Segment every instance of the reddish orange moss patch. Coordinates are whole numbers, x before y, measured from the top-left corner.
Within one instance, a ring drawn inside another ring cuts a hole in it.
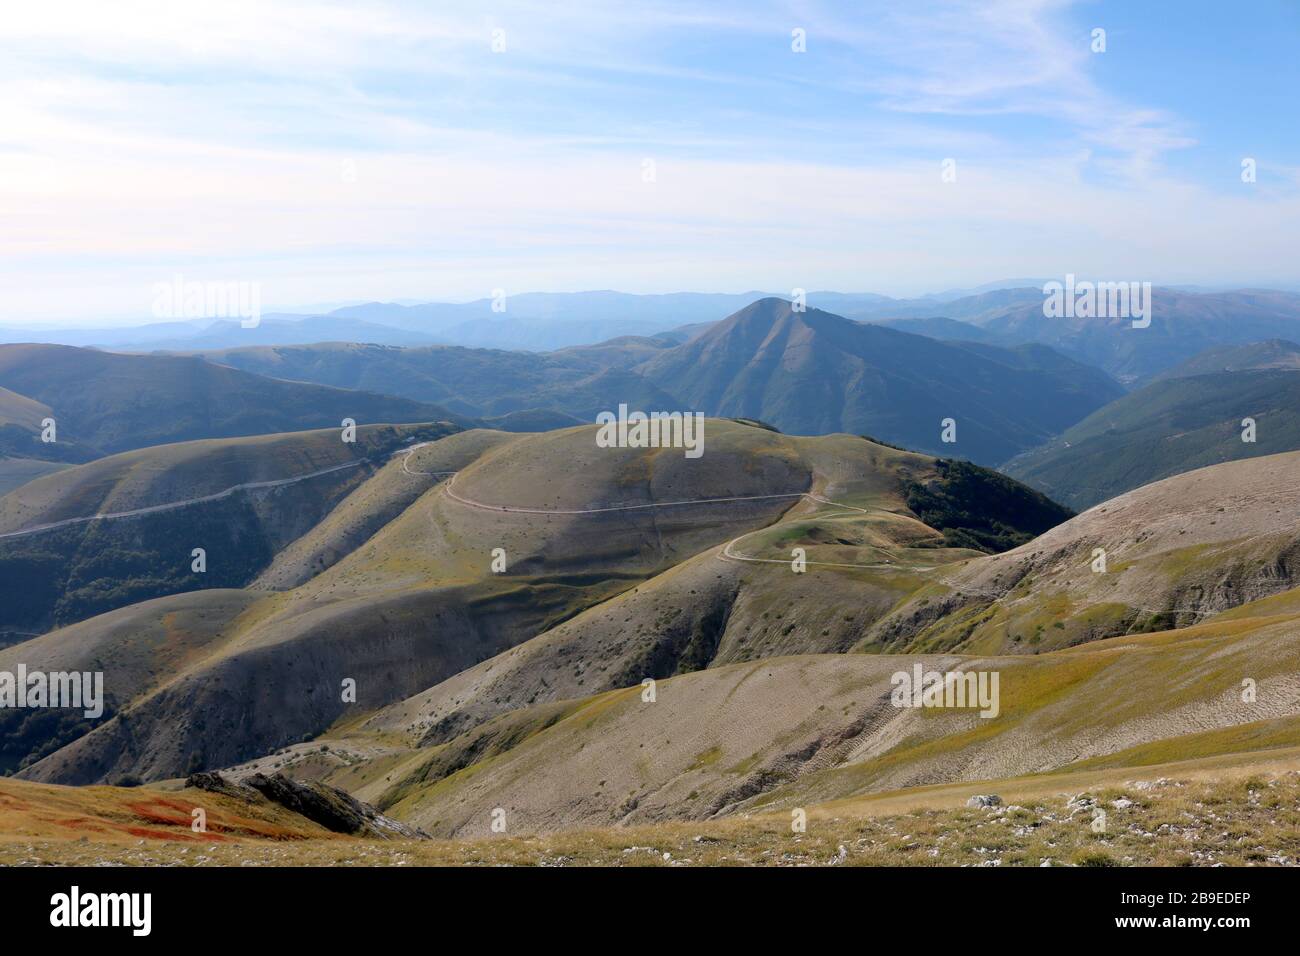
[[[192,814],[195,804],[184,805],[177,801],[160,797],[145,801],[128,802],[125,807],[138,817],[151,823],[189,827],[193,819]]]

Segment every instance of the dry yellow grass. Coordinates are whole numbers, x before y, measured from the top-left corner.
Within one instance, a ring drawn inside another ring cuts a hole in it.
[[[787,812],[702,822],[581,830],[527,837],[502,836],[465,841],[376,841],[334,836],[305,838],[305,831],[263,820],[247,821],[224,839],[189,834],[178,824],[155,820],[141,837],[121,827],[130,815],[174,816],[195,794],[107,788],[57,788],[0,781],[0,865],[408,866],[835,866],[1125,866],[1298,865],[1300,858],[1300,747],[1290,751],[1135,770],[1068,774],[920,790],[838,802],[808,809],[806,830],[797,833]],[[59,816],[66,812],[114,827],[82,834]],[[966,808],[965,799],[974,793],[998,793],[1003,804],[987,808]],[[203,802],[218,809],[223,799],[200,793]],[[13,832],[16,823],[32,825],[30,832]]]
[[[0,840],[8,852],[13,846],[31,841],[59,844],[93,844],[106,848],[147,843],[188,845],[251,841],[326,840],[335,838],[330,832],[298,815],[267,803],[251,804],[224,795],[190,789],[171,791],[153,787],[69,787],[33,783],[6,778],[0,780]],[[206,832],[194,832],[195,809],[204,810]]]

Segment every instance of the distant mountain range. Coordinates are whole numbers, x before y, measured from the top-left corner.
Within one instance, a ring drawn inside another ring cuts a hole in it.
[[[1047,344],[1085,363],[1096,365],[1127,384],[1138,384],[1212,347],[1251,343],[1274,338],[1300,338],[1300,294],[1264,291],[1193,294],[1158,288],[1152,292],[1152,313],[1150,327],[1136,329],[1129,318],[1099,318],[1045,319],[1039,299],[1038,304],[1014,304],[972,320],[1001,343],[1032,341]]]
[[[123,354],[53,345],[0,345],[0,455],[60,461],[85,461],[108,454],[164,443],[341,426],[344,417],[360,424],[464,420],[446,408],[405,398],[267,378],[193,357]],[[56,422],[55,442],[40,441],[40,421],[49,416]]]
[[[1123,436],[1142,433],[1140,422],[1194,402],[1188,386],[1168,382],[1218,371],[1252,375],[1208,382],[1196,428],[1242,419],[1262,407],[1284,407],[1292,379],[1263,376],[1298,363],[1291,341],[1270,331],[1300,332],[1300,296],[1273,292],[1192,293],[1155,289],[1151,327],[1134,329],[1130,320],[1047,319],[1040,289],[996,289],[945,301],[820,293],[809,298],[834,303],[851,317],[766,296],[720,321],[693,321],[742,296],[520,295],[502,319],[479,318],[478,326],[510,321],[524,329],[599,322],[602,310],[623,310],[621,321],[652,327],[660,320],[677,323],[675,329],[541,352],[428,344],[433,335],[397,325],[453,330],[469,308],[490,311],[490,301],[458,307],[363,304],[318,318],[270,320],[249,331],[229,322],[190,341],[218,341],[227,333],[275,339],[283,326],[308,339],[313,328],[346,334],[358,325],[423,340],[424,344],[306,342],[140,355],[43,345],[0,345],[0,451],[10,458],[73,462],[158,442],[276,432],[336,424],[342,417],[397,422],[444,420],[516,430],[541,430],[579,424],[621,404],[645,410],[685,410],[764,421],[792,434],[859,433],[920,450],[995,465],[1025,454],[1010,468],[1015,475],[1077,507],[1187,467],[1297,447],[1276,417],[1255,448],[1216,441],[1188,456],[1114,452]],[[1122,469],[1131,456],[1132,475],[1104,477],[1070,463],[1105,434],[1104,470]],[[60,422],[61,442],[55,447],[35,442],[36,424],[49,413]],[[932,315],[861,320],[874,312],[931,309],[937,302],[958,318]],[[1109,371],[1138,385],[1166,383],[1127,399]],[[940,441],[943,420],[954,419],[956,442]],[[20,462],[0,485],[37,472]],[[1176,428],[1172,434],[1186,439],[1195,429]]]
[[[663,337],[678,343],[770,294],[756,291],[737,294],[679,293],[648,296],[604,291],[573,293],[528,293],[465,303],[365,303],[314,315],[268,314],[251,330],[232,320],[174,321],[111,329],[0,329],[0,342],[39,342],[135,351],[186,351],[343,342],[405,346],[456,345],[465,347],[547,351],[602,342],[619,337]],[[1014,280],[1033,284],[962,290],[903,300],[871,293],[809,292],[807,306],[861,322],[872,322],[931,337],[1009,346],[1035,343],[1048,345],[1076,360],[1099,367],[1125,384],[1140,384],[1208,348],[1279,338],[1300,339],[1300,294],[1262,290],[1210,292],[1158,287],[1153,290],[1153,320],[1149,328],[1134,329],[1128,319],[1050,319],[1044,316],[1042,283],[1037,280]]]
[[[673,400],[629,370],[673,344],[666,339],[623,337],[593,346],[577,347],[544,353],[444,346],[406,348],[342,343],[302,346],[242,348],[199,353],[208,360],[265,376],[353,389],[377,390],[422,402],[435,402],[466,415],[489,417],[545,408],[587,421],[619,400],[656,407]]]
[[[1213,349],[1164,374],[1161,378],[1106,405],[1043,445],[1004,463],[1003,471],[1075,508],[1083,509],[1150,482],[1207,465],[1298,450],[1300,442],[1300,344],[1278,341]],[[1248,419],[1255,423],[1249,431],[1244,423]]]
[[[238,320],[196,320],[188,322],[170,322],[111,328],[71,329],[0,328],[0,343],[39,343],[129,351],[184,350],[265,344],[294,344],[327,341],[360,341],[381,344],[429,344],[441,341],[434,336],[336,315],[297,315],[276,313],[264,315],[256,327],[244,328]]]
[[[762,420],[793,434],[863,433],[912,448],[994,464],[1046,440],[1124,392],[1110,377],[1037,344],[1008,348],[972,342],[948,342],[855,321],[815,309],[797,313],[787,301],[771,297],[752,304],[677,346],[665,337],[629,337],[541,354],[452,347],[403,348],[355,345],[330,345],[242,349],[203,353],[209,359],[263,375],[352,388],[379,389],[416,400],[436,402],[467,416],[488,417],[545,408],[590,423],[599,412],[625,404],[634,409],[702,411],[706,414]],[[956,420],[956,443],[940,440],[944,418]]]
[[[1152,289],[1151,323],[1147,328],[1134,328],[1131,318],[1049,318],[1044,315],[1042,289],[999,290],[945,303],[930,314],[894,317],[873,317],[849,310],[841,314],[932,337],[1014,346],[1031,342],[1045,344],[1079,361],[1102,369],[1127,385],[1139,385],[1211,348],[1225,348],[1272,339],[1300,338],[1300,294],[1271,291],[1191,292],[1166,288]]]
[[[816,309],[796,313],[789,302],[771,297],[751,305],[688,342],[657,355],[639,368],[640,374],[690,407],[710,414],[759,419],[796,434],[863,433],[912,448],[994,464],[1053,435],[1123,391],[1104,374],[1036,344],[1009,349],[973,343],[947,342],[850,320]],[[942,420],[954,420],[956,441],[948,445],[941,438]]]

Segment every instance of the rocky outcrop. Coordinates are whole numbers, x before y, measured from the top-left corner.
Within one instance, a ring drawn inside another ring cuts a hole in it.
[[[250,800],[265,799],[302,816],[334,832],[358,836],[391,839],[428,839],[428,834],[380,814],[374,807],[355,798],[341,790],[319,782],[297,782],[279,773],[269,776],[258,773],[237,782],[230,780],[215,772],[195,773],[187,779],[187,786]]]

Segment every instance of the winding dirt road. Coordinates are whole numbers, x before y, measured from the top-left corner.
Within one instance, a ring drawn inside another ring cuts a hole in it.
[[[806,499],[820,504],[848,510],[821,516],[827,518],[856,514],[871,514],[871,510],[833,501],[813,493],[804,492],[749,496],[732,496],[585,509],[541,509],[487,504],[466,498],[456,493],[453,487],[455,473],[426,473],[436,475],[451,475],[443,489],[451,499],[468,507],[493,512],[544,515],[585,515],[732,502],[786,499]],[[806,566],[816,566],[867,569],[885,569],[927,571],[933,568],[928,566],[907,566],[889,562],[864,564],[806,561]],[[755,558],[734,553],[733,547],[743,539],[758,532],[748,532],[729,541],[718,556],[723,559],[753,563],[791,564],[789,560]]]
[[[241,483],[212,494],[179,501],[116,512],[104,513],[66,519],[39,525],[17,531],[0,534],[0,540],[30,535],[88,522],[135,517],[167,511],[220,500],[241,491],[262,489],[286,486],[350,468],[366,463],[367,459],[358,459],[353,461],[330,467],[306,474],[282,479]]]

